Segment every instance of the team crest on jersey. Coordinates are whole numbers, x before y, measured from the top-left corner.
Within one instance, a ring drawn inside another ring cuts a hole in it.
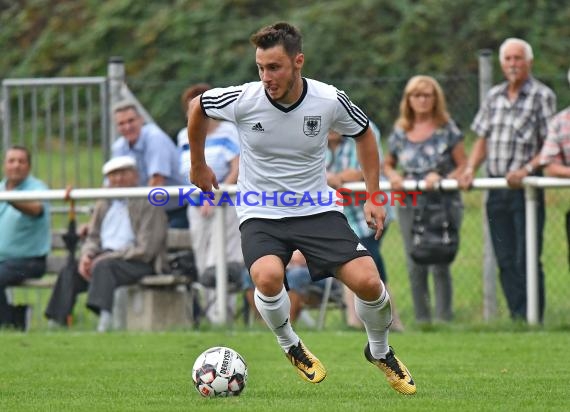
[[[321,116],[305,116],[304,119],[304,124],[303,128],[304,134],[310,137],[312,137],[318,135],[320,131],[321,127]]]

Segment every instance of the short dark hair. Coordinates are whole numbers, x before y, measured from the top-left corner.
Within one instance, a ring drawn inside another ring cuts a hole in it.
[[[181,96],[181,102],[184,114],[187,111],[189,102],[194,98],[202,94],[207,90],[212,89],[210,85],[206,83],[199,83],[185,89]]]
[[[32,155],[29,149],[24,146],[20,145],[11,145],[5,152],[4,159],[6,159],[6,154],[7,156],[8,151],[13,150],[19,150],[25,152],[29,164],[31,167],[32,161]]]
[[[279,22],[263,28],[251,36],[250,41],[256,47],[265,50],[281,44],[289,56],[293,57],[297,54],[302,52],[302,36],[300,30],[288,23],[284,22]]]

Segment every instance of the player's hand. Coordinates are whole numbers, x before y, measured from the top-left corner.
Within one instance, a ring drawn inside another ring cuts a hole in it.
[[[376,205],[369,200],[367,200],[364,205],[364,210],[365,218],[369,228],[376,231],[374,237],[377,241],[381,237],[384,227],[384,223],[386,216],[386,212],[384,206]]]
[[[192,164],[190,175],[190,181],[204,192],[212,192],[212,187],[219,190],[219,185],[215,175],[211,168],[204,164],[203,166],[196,166]]]

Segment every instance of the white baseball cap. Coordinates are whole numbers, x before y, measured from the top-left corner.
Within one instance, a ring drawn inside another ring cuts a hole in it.
[[[131,168],[136,169],[136,160],[129,156],[120,156],[111,159],[104,164],[102,170],[103,175],[106,175],[114,171],[122,169],[126,169]]]

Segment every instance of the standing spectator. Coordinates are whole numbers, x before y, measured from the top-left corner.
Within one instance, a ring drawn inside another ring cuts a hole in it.
[[[531,76],[533,53],[531,46],[525,41],[515,38],[508,38],[501,44],[499,52],[500,62],[506,81],[492,88],[480,108],[471,126],[472,130],[479,136],[473,147],[467,166],[460,180],[462,188],[469,188],[479,165],[486,159],[488,177],[505,177],[510,188],[490,191],[486,206],[491,238],[500,273],[500,280],[512,319],[526,319],[527,311],[526,286],[526,233],[524,192],[521,188],[523,178],[530,175],[542,175],[539,162],[540,151],[547,134],[547,123],[556,110],[556,98],[552,90]],[[544,190],[537,190],[537,218],[539,293],[539,316],[542,322],[545,305],[544,273],[540,257],[542,252],[545,215]]]
[[[541,151],[540,161],[540,165],[545,167],[545,173],[550,176],[564,178],[570,178],[570,106],[554,116],[549,124],[548,134]],[[565,222],[568,247],[568,261],[570,266],[570,209],[566,214]],[[570,83],[570,69],[568,72],[568,80]]]
[[[365,359],[379,369],[393,389],[403,394],[415,394],[416,386],[407,369],[388,344],[388,328],[392,320],[389,297],[368,250],[359,246],[360,241],[350,228],[339,206],[333,201],[323,204],[318,195],[333,194],[326,183],[325,158],[328,130],[333,129],[355,138],[367,191],[373,193],[379,190],[379,165],[377,144],[366,115],[345,94],[334,87],[302,76],[301,71],[304,64],[301,35],[297,28],[285,22],[279,22],[261,29],[251,37],[260,80],[233,87],[211,89],[192,100],[187,114],[191,151],[191,180],[202,190],[209,191],[218,185],[214,171],[207,165],[204,150],[209,118],[225,119],[236,124],[240,134],[240,166],[238,186],[241,193],[251,191],[262,195],[261,202],[243,202],[237,207],[244,258],[255,285],[255,304],[288,360],[302,379],[311,383],[320,383],[326,376],[326,369],[320,360],[311,353],[294,330],[290,321],[290,301],[283,284],[285,268],[296,248],[304,254],[313,280],[334,275],[353,290],[357,297],[357,310],[365,325],[367,340],[364,349]],[[381,236],[385,214],[384,208],[367,200],[364,207],[367,224],[375,228],[375,237]],[[283,203],[284,194],[294,198]]]
[[[389,152],[385,160],[385,175],[390,179],[392,190],[403,190],[403,183],[405,179],[426,181],[428,190],[444,178],[455,178],[465,165],[466,159],[462,133],[448,114],[444,94],[438,82],[431,77],[420,75],[411,78],[406,85],[400,105],[400,113],[392,133],[389,138]],[[424,205],[414,205],[408,195],[405,206],[399,208],[398,218],[407,256],[407,262],[416,322],[421,323],[430,323],[432,319],[428,279],[429,272],[432,271],[435,297],[435,320],[449,322],[453,317],[452,290],[452,278],[449,264],[418,264],[412,259],[414,214],[417,208]],[[454,205],[451,209],[452,217],[459,228],[462,220],[462,202],[459,192],[446,192],[441,194],[445,201]],[[426,194],[418,197],[419,202],[426,202]],[[400,163],[403,174],[398,173],[396,167]]]
[[[114,119],[118,132],[122,135],[112,144],[112,157],[128,155],[136,159],[140,186],[180,186],[184,184],[184,179],[180,173],[179,160],[179,153],[172,139],[154,123],[145,124],[134,102],[125,100],[117,103],[113,108]],[[172,197],[165,207],[170,228],[188,228],[188,223],[185,206],[179,206],[178,198]]]
[[[205,201],[201,205],[188,207],[188,219],[191,223],[190,228],[191,241],[199,277],[201,283],[210,288],[205,293],[207,302],[214,301],[215,293],[212,289],[215,285],[215,269],[218,256],[215,244],[214,206]],[[239,164],[239,137],[238,130],[231,122],[208,119],[204,152],[207,165],[214,171],[218,182],[230,185],[237,183]],[[239,223],[234,205],[225,205],[225,230],[226,258],[229,281],[233,290],[238,290],[242,280],[243,258],[240,240]],[[178,132],[177,139],[181,154],[182,175],[189,176],[191,166],[190,161],[190,150],[187,127]],[[202,83],[187,88],[182,95],[182,102],[187,111],[189,102],[195,97],[210,89],[209,85]],[[218,323],[219,315],[216,311],[219,305],[207,305],[206,317],[213,323]],[[230,306],[235,307],[235,299],[231,299]],[[230,197],[235,200],[235,196]]]
[[[64,326],[72,311],[78,293],[88,290],[87,307],[99,315],[98,332],[106,332],[111,326],[114,291],[121,286],[133,284],[145,276],[162,272],[166,259],[167,219],[163,209],[151,205],[146,198],[129,198],[127,199],[104,199],[97,202],[89,224],[88,235],[81,249],[77,272],[62,271],[58,278],[45,313],[47,318]],[[136,161],[130,156],[121,156],[112,159],[105,163],[102,169],[110,188],[132,187],[137,186],[139,181]]]
[[[21,202],[17,201],[0,201],[0,327],[8,326],[23,330],[27,330],[30,311],[28,305],[9,305],[5,290],[7,286],[16,285],[29,278],[40,278],[46,272],[46,259],[51,247],[50,219],[49,206],[48,202],[34,201]],[[46,184],[31,175],[31,154],[27,148],[20,146],[12,146],[5,152],[3,167],[4,178],[0,182],[0,192],[21,191],[48,190]]]
[[[343,136],[336,132],[331,130],[328,136],[327,167],[327,184],[337,190],[345,183],[362,181],[363,177],[357,157],[355,142],[351,138]],[[390,294],[392,302],[392,320],[391,331],[403,331],[403,327],[395,306],[393,295],[390,291],[387,281],[388,281],[384,260],[380,252],[381,242],[386,233],[390,222],[393,218],[392,209],[388,201],[385,207],[387,211],[387,218],[384,223],[384,231],[381,239],[375,239],[374,231],[370,229],[366,223],[363,209],[361,205],[345,205],[343,211],[351,227],[371,254],[379,272],[381,278]],[[359,328],[363,326],[356,313],[354,305],[354,295],[347,286],[343,287],[347,314],[347,323],[349,327]],[[374,132],[378,143],[380,162],[384,162],[380,143],[380,132],[371,121],[370,126]]]

